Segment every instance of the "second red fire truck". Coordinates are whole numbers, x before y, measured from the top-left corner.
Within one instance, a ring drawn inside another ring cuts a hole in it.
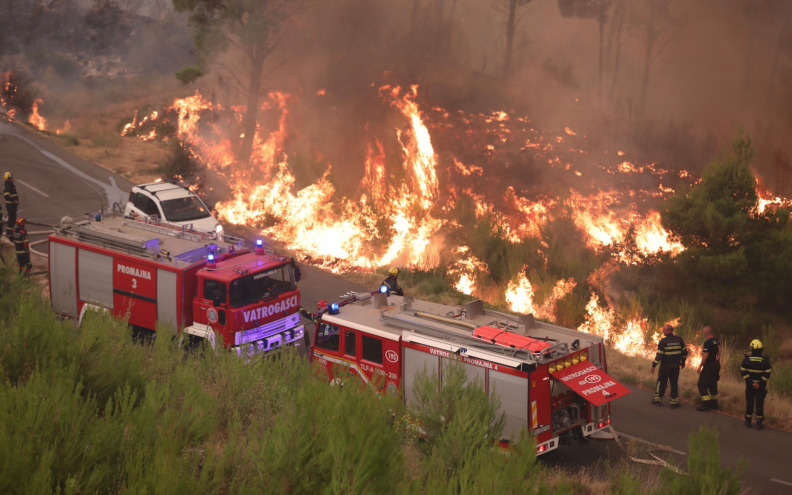
[[[330,306],[317,323],[310,357],[325,367],[332,380],[340,380],[350,373],[393,394],[402,393],[408,405],[415,402],[414,386],[416,378],[421,371],[435,376],[442,388],[444,363],[455,361],[463,364],[468,379],[479,383],[488,394],[497,394],[505,418],[504,441],[516,438],[522,428],[527,427],[536,439],[538,455],[556,449],[562,436],[572,434],[585,437],[610,426],[610,402],[629,393],[628,389],[607,374],[604,343],[601,337],[537,321],[529,315],[519,317],[485,309],[482,301],[473,301],[462,307],[443,305],[384,293],[356,294]]]

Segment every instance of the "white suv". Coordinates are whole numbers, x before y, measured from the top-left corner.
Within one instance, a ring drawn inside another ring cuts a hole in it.
[[[180,185],[166,182],[153,183],[134,186],[130,192],[128,201],[125,206],[124,215],[130,217],[134,215],[149,216],[154,216],[169,223],[177,225],[192,225],[194,229],[204,231],[215,232],[219,235],[223,235],[223,227],[210,211],[204,202],[190,190]]]

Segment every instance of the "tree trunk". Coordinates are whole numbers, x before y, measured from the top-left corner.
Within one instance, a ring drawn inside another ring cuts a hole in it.
[[[510,74],[513,49],[513,45],[516,27],[516,18],[517,0],[509,0],[508,17],[506,27],[506,44],[504,56],[504,60],[502,74],[502,79],[506,80]]]
[[[450,9],[446,28],[444,32],[445,40],[444,38],[443,53],[446,55],[450,53],[450,49],[451,39],[454,28],[453,24],[454,20],[455,11],[457,4],[459,0],[453,0]]]
[[[653,52],[658,34],[653,22],[647,27],[647,37],[645,51],[645,59],[643,73],[639,103],[637,111],[638,116],[644,113],[647,101],[648,86],[649,84],[651,69],[653,62]]]
[[[785,39],[786,30],[792,16],[792,8],[787,7],[785,13],[781,18],[777,35],[777,41],[773,55],[768,83],[769,86],[766,92],[766,96],[770,109],[776,105],[774,94],[776,86],[776,77],[777,79],[781,53]]]
[[[435,15],[436,37],[435,44],[436,42],[436,53],[441,54],[444,41],[444,30],[445,26],[444,21],[444,4],[445,0],[435,0]]]
[[[599,50],[598,73],[598,97],[600,104],[602,101],[603,72],[604,66],[604,34],[605,24],[607,20],[605,13],[601,13],[597,18],[599,30]]]
[[[249,165],[253,145],[257,129],[257,122],[260,91],[262,83],[262,74],[264,57],[255,52],[251,58],[251,67],[249,73],[250,79],[250,83],[246,93],[247,106],[242,125],[244,135],[241,142],[238,155],[238,160],[240,164]]]
[[[756,42],[756,38],[753,34],[749,34],[748,41],[746,45],[746,49],[743,67],[743,79],[739,91],[739,98],[743,105],[745,105],[750,93],[750,86],[752,71],[754,49]]]
[[[620,0],[617,5],[616,16],[618,19],[615,35],[615,49],[616,51],[614,56],[613,71],[611,78],[611,85],[609,98],[612,102],[615,91],[616,83],[620,68],[621,42],[623,27],[626,11],[625,0]]]

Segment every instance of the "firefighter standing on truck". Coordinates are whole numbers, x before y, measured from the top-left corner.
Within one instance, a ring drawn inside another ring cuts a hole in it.
[[[672,326],[667,324],[663,328],[664,337],[658,342],[658,350],[651,369],[652,375],[658,363],[660,366],[656,387],[655,397],[652,401],[653,405],[661,406],[667,384],[670,380],[670,407],[673,409],[680,407],[678,396],[678,381],[680,368],[684,367],[687,356],[687,350],[684,341],[680,336],[674,335]]]
[[[699,375],[697,386],[701,396],[702,403],[697,407],[697,411],[707,411],[718,408],[718,383],[720,376],[720,352],[721,348],[719,340],[713,334],[713,329],[709,326],[703,327],[703,333],[706,339],[702,347],[702,359],[697,371]]]
[[[301,306],[299,309],[299,314],[305,318],[312,321],[316,325],[321,317],[323,313],[327,311],[328,303],[324,300],[320,300],[317,305],[317,311],[315,314],[310,312]],[[304,341],[306,348],[310,347],[310,337],[308,332],[305,332]]]
[[[388,287],[389,293],[396,295],[403,296],[404,294],[402,288],[398,284],[398,280],[399,269],[396,267],[391,267],[388,272],[388,277],[381,284]]]
[[[25,276],[29,276],[32,265],[30,258],[30,250],[29,243],[27,239],[26,222],[24,218],[20,217],[16,222],[12,237],[14,243],[18,266],[21,273],[24,269]]]
[[[317,323],[321,316],[326,310],[328,306],[327,302],[324,300],[320,300],[317,305],[317,311],[315,314],[311,313],[307,310],[302,307],[299,308],[300,315],[310,320],[315,324]]]
[[[18,195],[11,172],[5,172],[4,177],[4,198],[8,215],[6,227],[6,234],[9,240],[12,240],[12,236],[16,225],[17,207],[18,209],[19,200]]]
[[[763,414],[764,402],[767,392],[767,383],[769,379],[771,371],[771,365],[769,360],[766,356],[762,356],[763,348],[762,341],[755,339],[750,342],[751,355],[746,355],[742,363],[741,369],[741,373],[746,385],[746,399],[745,426],[751,429],[754,412],[756,420],[756,429],[759,430],[763,429],[763,422],[764,418]]]

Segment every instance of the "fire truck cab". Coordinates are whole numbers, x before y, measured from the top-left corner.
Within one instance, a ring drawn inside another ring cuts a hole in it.
[[[259,353],[303,341],[304,329],[299,320],[300,292],[296,285],[300,272],[292,259],[265,252],[258,243],[254,250],[245,247],[245,240],[159,221],[151,217],[124,218],[120,215],[99,216],[85,222],[63,221],[49,237],[49,260],[50,292],[53,308],[64,316],[79,318],[89,309],[108,311],[120,318],[125,318],[137,333],[151,333],[168,329],[181,332],[193,341],[207,339],[213,346],[222,344],[242,354]]]
[[[414,386],[416,378],[421,372],[436,376],[442,388],[444,363],[455,361],[463,364],[469,380],[477,382],[488,394],[497,394],[500,400],[500,411],[505,415],[504,443],[517,438],[522,428],[528,428],[536,440],[538,455],[557,449],[561,436],[574,435],[585,437],[610,425],[610,402],[629,393],[628,389],[607,374],[604,344],[602,337],[537,321],[531,315],[515,316],[485,309],[482,301],[476,300],[461,306],[449,306],[381,293],[352,295],[330,307],[317,323],[310,357],[325,368],[331,380],[342,380],[353,375],[392,394],[401,393],[407,406],[415,403]]]

